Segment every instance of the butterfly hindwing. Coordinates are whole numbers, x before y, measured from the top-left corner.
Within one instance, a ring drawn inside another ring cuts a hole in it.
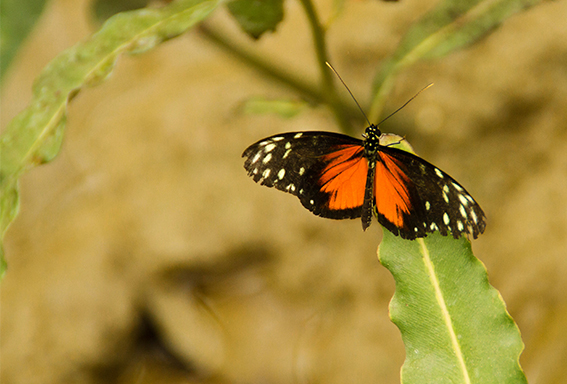
[[[335,219],[360,218],[368,167],[361,140],[340,134],[328,132],[291,132],[266,138],[248,147],[243,154],[246,159],[245,168],[253,179],[260,184],[290,193],[298,197],[302,205],[318,216]]]
[[[378,155],[377,168],[375,182],[376,214],[380,223],[395,234],[407,239],[413,239],[438,230],[443,235],[452,234],[455,239],[464,234],[471,234],[475,238],[485,230],[485,215],[481,208],[468,192],[450,176],[433,165],[417,156],[405,151],[391,147],[381,146]],[[380,192],[381,187],[396,193],[387,193],[390,197],[390,201],[383,201],[386,195]],[[393,173],[394,176],[384,177],[384,173]],[[396,186],[391,187],[391,179]]]

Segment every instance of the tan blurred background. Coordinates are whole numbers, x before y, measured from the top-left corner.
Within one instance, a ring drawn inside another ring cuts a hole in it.
[[[312,216],[295,197],[256,185],[243,171],[241,153],[247,145],[265,136],[293,130],[337,130],[336,124],[326,108],[312,109],[288,121],[272,115],[244,115],[242,105],[250,96],[296,97],[288,88],[261,76],[193,31],[140,56],[121,58],[111,77],[99,86],[82,91],[70,104],[63,151],[52,163],[31,170],[21,180],[21,212],[5,238],[9,269],[1,287],[1,383],[397,383],[405,351],[397,328],[389,322],[387,305],[395,289],[392,277],[377,261],[376,249],[382,235],[376,223],[364,234],[359,221],[331,221]],[[392,111],[430,81],[436,84],[388,122],[385,130],[406,136],[419,154],[457,178],[482,205],[488,217],[487,232],[472,244],[476,255],[486,264],[491,282],[501,293],[527,344],[521,362],[531,384],[564,383],[567,377],[567,2],[545,2],[506,21],[501,28],[473,46],[438,61],[422,62],[400,75],[386,109]],[[406,0],[395,3],[371,1],[347,2],[344,12],[331,27],[327,38],[332,61],[362,103],[366,104],[375,67],[393,50],[409,26],[437,2]],[[94,31],[87,0],[53,0],[13,64],[2,87],[2,129],[30,101],[32,81],[52,58]],[[276,32],[248,44],[293,73],[312,78],[318,76],[308,26],[298,1],[285,3],[286,18]],[[214,19],[237,37],[240,33],[223,8]],[[329,15],[330,0],[316,3],[324,19]]]

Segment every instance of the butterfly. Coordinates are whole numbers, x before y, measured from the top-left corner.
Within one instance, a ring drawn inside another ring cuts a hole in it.
[[[444,237],[451,233],[454,238],[469,234],[476,238],[485,230],[485,214],[479,205],[465,189],[449,175],[423,159],[411,153],[381,142],[382,134],[377,125],[370,124],[366,129],[362,140],[338,133],[310,131],[283,133],[266,138],[250,145],[241,156],[246,158],[244,167],[255,182],[287,192],[298,197],[303,206],[316,215],[332,219],[348,219],[361,218],[364,231],[370,226],[374,214],[379,223],[394,234],[406,239],[420,238],[438,230]]]

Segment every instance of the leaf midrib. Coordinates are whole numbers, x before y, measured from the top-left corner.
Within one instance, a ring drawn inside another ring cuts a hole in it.
[[[459,367],[463,375],[464,383],[469,384],[471,383],[468,371],[464,359],[461,347],[458,341],[452,322],[451,316],[447,308],[443,294],[439,284],[439,281],[429,254],[429,251],[422,237],[418,241],[420,245],[420,249],[427,272],[435,293],[435,298],[440,308],[445,325],[448,331],[452,346],[456,357],[458,361]]]

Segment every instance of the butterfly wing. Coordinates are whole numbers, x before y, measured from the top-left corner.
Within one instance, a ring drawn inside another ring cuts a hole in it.
[[[247,158],[244,166],[255,182],[293,194],[299,198],[303,206],[318,216],[335,219],[357,218],[363,216],[363,228],[369,227],[371,218],[370,207],[373,207],[379,222],[394,234],[406,239],[414,239],[438,230],[443,235],[450,233],[456,238],[469,233],[475,238],[485,230],[485,215],[481,208],[465,189],[450,176],[426,161],[406,151],[381,145],[370,165],[365,156],[362,141],[345,135],[327,132],[292,132],[269,137],[249,146],[242,155]]]
[[[292,132],[269,137],[251,145],[244,151],[243,156],[247,158],[244,167],[255,182],[293,194],[299,198],[303,206],[318,216],[335,219],[357,218],[361,216],[368,170],[368,162],[364,156],[362,141],[345,135],[328,132]]]
[[[484,213],[478,204],[464,188],[450,176],[425,160],[408,152],[393,147],[381,146],[377,156],[374,189],[375,203],[375,212],[381,224],[395,234],[407,239],[414,239],[438,230],[444,236],[450,232],[455,239],[464,234],[471,234],[475,238],[485,230],[485,217]]]

